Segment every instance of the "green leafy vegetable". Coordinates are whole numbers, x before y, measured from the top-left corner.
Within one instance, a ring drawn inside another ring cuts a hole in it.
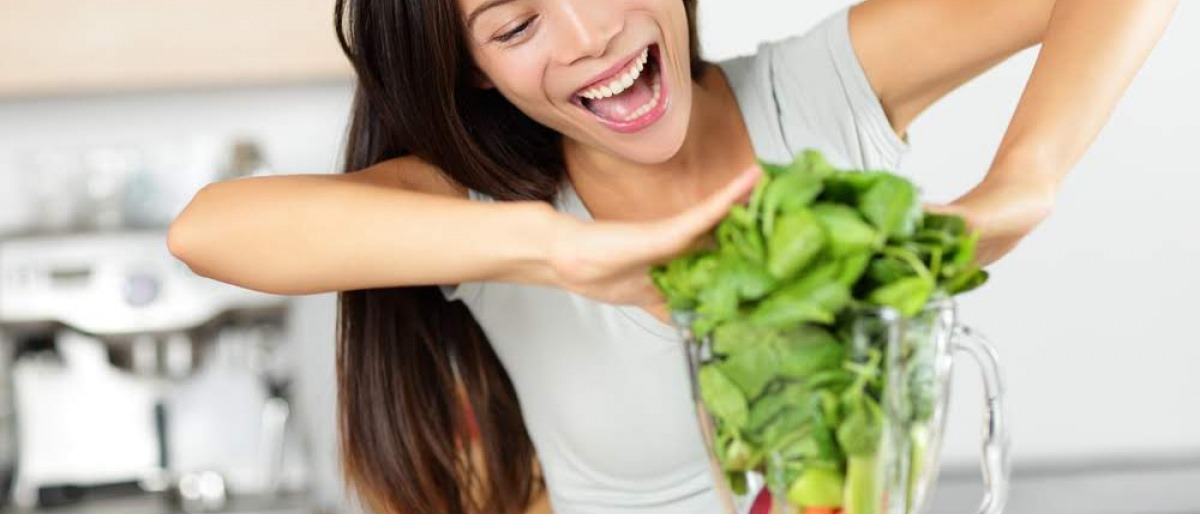
[[[701,363],[696,375],[701,399],[717,424],[713,448],[733,491],[746,492],[746,471],[765,472],[772,487],[787,492],[788,502],[802,507],[843,508],[850,514],[878,514],[883,504],[883,450],[890,448],[889,430],[904,430],[911,457],[910,488],[923,470],[928,434],[940,396],[934,316],[926,315],[929,302],[978,288],[989,276],[973,263],[978,237],[958,216],[921,212],[918,188],[903,177],[884,171],[838,170],[818,152],[809,149],[788,164],[761,163],[765,172],[746,205],[736,205],[715,229],[716,247],[695,252],[655,267],[651,276],[674,310],[694,313],[691,329],[697,339],[710,342],[711,354]],[[862,325],[861,308],[890,307],[906,319],[901,359],[885,363],[881,342],[888,338],[885,325]],[[888,394],[902,394],[900,419],[890,419],[882,406],[891,404]],[[899,372],[903,378],[903,391],[889,391],[886,377]]]
[[[779,216],[770,234],[768,241],[767,267],[772,275],[781,279],[787,279],[794,276],[814,259],[826,245],[826,235],[819,221],[811,211],[802,208]]]
[[[876,178],[869,188],[860,195],[858,207],[865,217],[893,241],[909,237],[913,234],[921,214],[917,188],[901,177],[878,171]]]
[[[706,405],[723,423],[735,428],[745,425],[748,417],[748,406],[745,398],[736,385],[716,367],[707,366],[699,371],[699,382],[702,397]]]

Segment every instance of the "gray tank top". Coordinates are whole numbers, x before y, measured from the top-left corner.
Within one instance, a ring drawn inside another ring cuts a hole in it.
[[[448,300],[464,302],[485,332],[516,388],[528,429],[544,470],[555,514],[723,514],[713,488],[706,453],[692,407],[682,343],[674,328],[636,307],[603,304],[560,289],[492,282],[472,282],[442,286]],[[891,128],[850,44],[847,9],[842,9],[804,35],[759,45],[755,54],[717,62],[730,81],[757,155],[765,161],[785,163],[805,148],[818,148],[837,166],[896,169],[908,147]],[[555,201],[556,209],[588,221],[593,218],[568,182]],[[493,201],[490,197],[471,191],[472,200]]]

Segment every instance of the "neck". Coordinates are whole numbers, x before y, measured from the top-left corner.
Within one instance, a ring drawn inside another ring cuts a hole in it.
[[[667,161],[649,164],[630,161],[568,139],[563,142],[570,181],[595,219],[626,220],[658,219],[680,212],[717,189],[747,166],[753,163],[753,153],[736,102],[714,64],[701,82],[692,82],[692,105],[686,134],[681,148]]]

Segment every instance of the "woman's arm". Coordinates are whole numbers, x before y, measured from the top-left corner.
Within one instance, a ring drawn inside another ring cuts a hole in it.
[[[538,202],[483,203],[466,200],[464,193],[413,160],[400,159],[350,174],[330,175],[289,175],[245,178],[210,184],[200,191],[171,225],[168,236],[169,251],[200,275],[235,285],[275,294],[306,294],[355,289],[496,279],[535,283],[551,281],[544,264],[556,214],[546,204]]]
[[[895,128],[902,132],[909,122],[936,99],[1018,50],[1041,40],[1043,48],[987,176],[977,187],[942,210],[961,214],[982,234],[979,259],[985,265],[1006,254],[1050,213],[1060,183],[1095,138],[1129,84],[1164,31],[1178,0],[871,0],[855,8],[851,29],[865,69]]]
[[[853,45],[870,83],[896,133],[903,134],[914,119],[938,99],[1016,53],[1041,41],[1049,23],[1055,0],[868,0],[851,8],[849,24]]]
[[[700,202],[671,217],[647,222],[589,222],[555,211],[545,202],[478,202],[465,199],[466,191],[445,179],[440,171],[413,159],[397,159],[354,173],[335,175],[291,175],[244,178],[211,184],[199,192],[171,225],[167,240],[171,253],[198,274],[227,283],[275,294],[305,294],[369,288],[488,281],[535,284],[558,287],[609,303],[655,305],[664,300],[649,278],[649,267],[687,251],[752,189],[762,171],[754,166]]]
[[[1043,39],[1041,51],[1026,88],[998,151],[992,175],[1035,175],[1056,186],[1079,159],[1098,134],[1131,81],[1161,37],[1178,0],[1057,0]]]
[[[1004,256],[1049,216],[1062,181],[1096,137],[1135,75],[1163,33],[1177,2],[1173,0],[1057,0],[1047,28],[1039,58],[987,175],[976,187],[941,210],[961,215],[982,235],[977,260],[986,265]]]

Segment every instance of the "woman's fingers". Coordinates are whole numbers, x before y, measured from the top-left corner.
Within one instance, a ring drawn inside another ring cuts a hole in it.
[[[734,204],[744,199],[750,194],[762,173],[761,167],[749,168],[698,204],[675,216],[655,222],[607,222],[573,225],[554,253],[554,269],[571,290],[612,303],[647,305],[659,305],[666,301],[650,279],[649,267],[670,259],[688,250],[693,243],[720,221]]]

